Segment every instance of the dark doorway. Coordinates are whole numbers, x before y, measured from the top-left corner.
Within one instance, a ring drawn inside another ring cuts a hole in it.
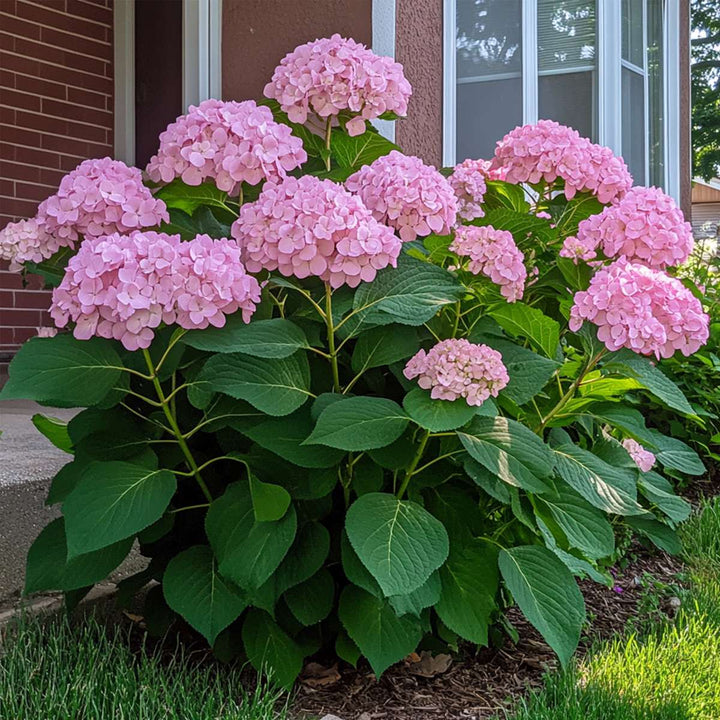
[[[182,18],[183,0],[135,0],[135,164],[143,169],[158,147],[158,136],[182,111]]]

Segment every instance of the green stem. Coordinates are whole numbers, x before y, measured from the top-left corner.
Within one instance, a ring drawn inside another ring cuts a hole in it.
[[[456,312],[454,324],[451,337],[454,338],[457,336],[461,314],[461,304],[459,300],[455,305]]]
[[[201,475],[197,464],[178,425],[176,418],[170,408],[159,380],[150,354],[147,349],[143,349],[143,354],[149,370],[152,376],[152,381],[165,416],[193,474],[208,502],[212,502],[213,498],[208,488]]]
[[[170,514],[175,514],[180,512],[209,507],[209,503],[204,503],[178,508],[170,511]]]
[[[430,437],[430,431],[425,431],[419,444],[418,449],[414,458],[410,465],[407,469],[402,483],[397,493],[398,499],[402,499],[416,468],[422,457]]]
[[[329,354],[329,359],[332,371],[334,392],[339,393],[341,389],[339,377],[339,371],[336,346],[335,345],[335,330],[333,322],[332,309],[332,291],[329,282],[325,284],[326,289],[325,298],[326,302],[325,317],[327,329]]]
[[[326,170],[329,172],[331,169],[331,161],[330,152],[331,144],[332,122],[332,115],[327,118],[326,122],[325,133],[325,148],[327,152],[325,159]]]
[[[594,368],[602,357],[606,354],[607,350],[603,349],[595,356],[590,359],[585,367],[566,392],[548,414],[542,420],[537,432],[541,436],[550,420],[554,418],[572,399],[577,391],[586,375]]]

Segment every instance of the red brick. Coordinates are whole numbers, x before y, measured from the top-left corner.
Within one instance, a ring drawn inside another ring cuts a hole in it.
[[[42,27],[40,33],[40,38],[41,42],[54,47],[71,49],[74,52],[111,62],[112,58],[112,48],[110,45],[93,40],[94,34],[89,37],[76,33],[69,33],[46,27]]]
[[[16,122],[16,111],[12,108],[0,107],[0,124],[5,124],[14,125]]]
[[[23,127],[38,130],[41,132],[59,135],[68,135],[68,125],[67,121],[59,118],[52,118],[44,115],[18,111],[17,114],[17,124]]]
[[[15,90],[4,88],[0,88],[0,103],[11,107],[24,109],[39,112],[41,109],[41,99],[36,95],[27,93],[19,92]]]
[[[8,88],[15,88],[15,81],[16,77],[14,73],[0,68],[0,86]]]
[[[87,157],[106,154],[108,150],[104,143],[94,144],[79,139],[47,134],[40,135],[42,148],[59,152],[61,154],[67,155],[77,160],[76,164]]]
[[[33,200],[39,202],[47,198],[54,192],[56,188],[52,186],[44,186],[30,183],[16,182],[16,192],[18,196],[28,200]]]
[[[0,5],[0,26],[5,33],[39,40],[41,36],[40,27],[23,21],[22,19],[8,13],[4,3]]]
[[[67,68],[73,68],[88,73],[99,75],[103,75],[105,71],[105,64],[102,60],[74,53],[68,50],[53,47],[23,38],[15,38],[14,52],[27,57],[36,58]]]
[[[15,73],[15,89],[33,93],[39,95],[65,100],[67,96],[67,86],[60,83],[48,81],[40,77],[28,75],[20,73]]]
[[[12,180],[1,178],[0,181],[0,196],[14,196],[15,192],[15,188],[14,183]],[[6,223],[0,218],[0,228]]]
[[[52,186],[56,188],[59,186],[61,180],[66,173],[61,170],[49,168],[41,168],[39,175],[39,182],[43,184]]]
[[[15,36],[8,34],[9,33],[0,32],[0,50],[11,52],[15,52],[15,46],[16,40]]]
[[[60,164],[60,159],[58,154],[47,150],[25,147],[10,143],[3,143],[0,143],[0,157],[16,162],[48,168],[59,168]]]
[[[0,160],[0,176],[7,179],[19,180],[32,183],[36,183],[40,182],[40,168],[30,165],[25,165],[18,163],[5,160]]]
[[[0,208],[3,212],[15,218],[29,217],[34,215],[36,211],[38,203],[32,200],[21,198],[14,195],[7,197],[0,197]]]
[[[11,325],[15,327],[37,327],[40,323],[42,319],[41,311],[37,310],[11,309],[2,311],[3,319],[2,318],[3,325]]]
[[[26,327],[20,327],[14,328],[14,341],[17,346],[21,345],[31,338],[36,336],[38,327],[42,326],[42,320],[41,318],[36,326]]]
[[[104,127],[77,123],[68,121],[68,130],[70,135],[74,137],[96,143],[106,143],[106,128]]]
[[[14,329],[9,327],[4,327],[0,325],[0,347],[10,347],[15,346]]]
[[[0,287],[6,290],[17,290],[22,289],[23,285],[21,275],[17,273],[12,273],[3,269],[0,273]]]
[[[50,307],[51,299],[51,291],[23,290],[19,290],[14,292],[14,308],[46,310]]]
[[[4,142],[13,143],[39,148],[41,141],[41,135],[38,131],[29,130],[25,128],[20,128],[15,126],[5,125],[0,128],[0,133]]]
[[[106,107],[107,100],[111,97],[103,93],[99,93],[94,91],[71,87],[67,87],[67,98],[68,102],[75,103],[86,106],[101,109],[110,109]]]
[[[112,10],[105,6],[104,3],[96,2],[86,2],[83,0],[67,0],[67,7],[66,11],[68,14],[90,19],[96,22],[106,24],[108,27],[112,25]]]
[[[14,292],[7,290],[0,290],[0,309],[8,309],[14,307]]]
[[[69,102],[65,102],[43,98],[42,101],[42,112],[46,114],[58,117],[63,117],[68,119],[105,127],[112,122],[112,117],[105,109],[97,110],[79,105]]]
[[[94,22],[89,21],[83,17],[70,16],[65,13],[65,4],[63,0],[61,4],[62,11],[49,5],[46,1],[39,5],[32,5],[22,0],[18,0],[16,13],[19,17],[57,29],[79,34],[89,37],[94,37],[100,34],[99,32],[107,29]]]

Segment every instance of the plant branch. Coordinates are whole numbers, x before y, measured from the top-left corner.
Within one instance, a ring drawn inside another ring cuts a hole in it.
[[[146,348],[142,350],[147,365],[152,377],[152,381],[154,386],[162,408],[172,432],[176,439],[196,480],[208,502],[212,502],[213,498],[208,488],[201,475],[197,464],[170,408],[159,380],[151,357]]]
[[[333,324],[332,305],[332,290],[328,282],[325,285],[326,290],[325,297],[326,304],[325,315],[327,329],[329,354],[329,359],[332,371],[334,392],[341,392],[337,354],[335,343],[335,329]]]
[[[406,472],[401,485],[397,493],[398,500],[402,498],[419,463],[424,453],[429,439],[431,435],[430,431],[425,431],[420,441],[416,454]]]

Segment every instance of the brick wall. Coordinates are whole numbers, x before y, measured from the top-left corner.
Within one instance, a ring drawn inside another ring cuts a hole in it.
[[[112,0],[0,0],[0,227],[11,221],[34,215],[38,202],[55,192],[62,176],[86,158],[113,155],[113,93]],[[37,326],[49,324],[45,310],[49,304],[49,296],[34,279],[24,288],[19,277],[0,267],[0,354],[13,350],[34,333]]]

